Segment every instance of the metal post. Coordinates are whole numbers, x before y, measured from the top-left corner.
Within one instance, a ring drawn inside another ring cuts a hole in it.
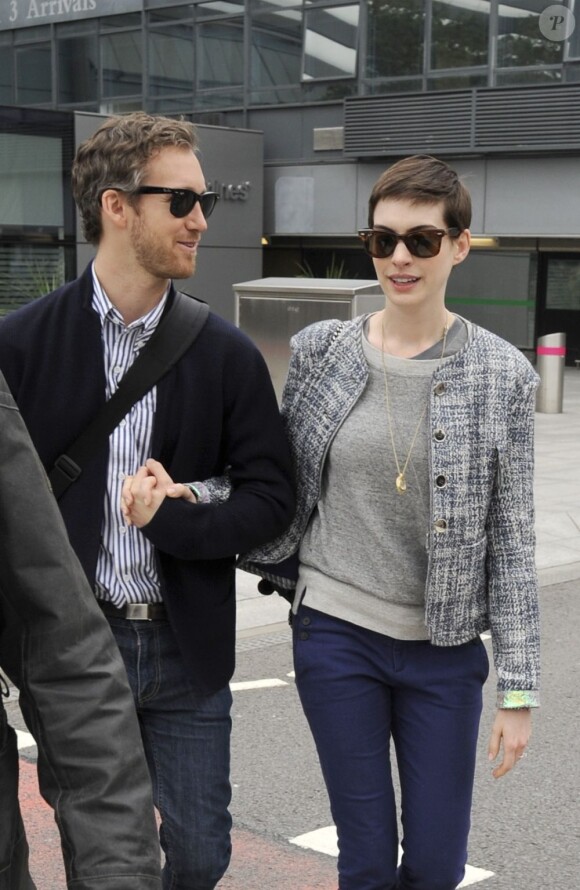
[[[536,411],[540,413],[562,413],[563,407],[563,387],[566,346],[566,333],[554,333],[543,336],[538,339],[536,369],[540,377],[540,385],[537,392],[536,405]]]

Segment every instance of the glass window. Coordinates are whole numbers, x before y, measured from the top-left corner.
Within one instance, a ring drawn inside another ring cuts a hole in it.
[[[49,136],[26,135],[13,133],[0,133],[0,193],[2,197],[0,204],[0,226],[23,227],[47,227],[56,231],[64,226],[64,211],[62,177],[63,139]]]
[[[275,12],[284,9],[290,9],[302,6],[302,0],[253,0],[252,4],[252,11],[256,13],[263,11]]]
[[[87,21],[76,21],[63,23],[56,26],[56,33],[58,38],[82,35],[86,35],[96,33],[97,25],[97,19],[92,19]]]
[[[115,15],[99,19],[100,30],[103,31],[117,30],[121,28],[141,28],[142,21],[141,18],[141,13],[129,13],[127,14]]]
[[[252,106],[294,104],[302,101],[302,88],[298,85],[278,89],[274,88],[251,92],[249,101]]]
[[[221,22],[205,23],[198,26],[197,35],[196,65],[198,89],[208,88],[225,87],[244,83],[244,65],[243,60],[244,34],[243,19]]]
[[[546,309],[553,310],[571,310],[580,311],[580,262],[578,258],[561,259],[549,258],[548,263],[547,289],[546,296]]]
[[[180,6],[181,9],[188,4],[182,4],[176,3],[176,0],[144,0],[144,5],[147,9],[155,7],[155,8],[169,6],[169,7],[176,6]]]
[[[421,76],[416,78],[385,80],[375,79],[370,81],[365,84],[364,95],[375,95],[385,93],[421,92],[423,88],[423,80]]]
[[[15,44],[27,44],[37,40],[49,40],[51,35],[50,26],[38,26],[36,27],[32,27],[19,29],[13,32]]]
[[[347,96],[356,95],[357,91],[357,85],[355,80],[341,80],[337,81],[324,82],[316,81],[310,81],[303,83],[302,90],[302,100],[306,102],[323,101],[335,101],[343,99]]]
[[[428,90],[443,90],[470,89],[478,87],[486,87],[488,82],[487,72],[483,72],[479,74],[447,75],[429,78],[427,85]]]
[[[33,299],[55,289],[65,282],[65,247],[54,245],[40,245],[23,242],[5,243],[0,246],[0,317],[29,302]]]
[[[98,91],[98,49],[96,36],[79,37],[59,40],[57,44],[58,60],[58,103],[88,102],[96,100]]]
[[[443,69],[465,67],[473,67],[487,64],[490,2],[468,3],[463,0],[448,0],[444,2],[433,0],[431,34],[431,69]]]
[[[565,69],[565,76],[566,82],[576,82],[580,81],[580,65],[577,64],[573,65],[567,65]]]
[[[0,49],[0,104],[12,105],[14,101],[13,90],[13,61],[14,57],[12,48],[9,46],[2,45]]]
[[[562,60],[564,41],[551,41],[543,36],[539,27],[539,17],[546,7],[546,0],[502,0],[498,8],[497,67],[523,67],[547,64],[555,64]]]
[[[366,77],[390,77],[420,74],[423,70],[425,0],[385,0],[368,0],[368,16]]]
[[[149,52],[149,95],[154,96],[171,95],[175,93],[191,92],[193,85],[194,38],[193,25],[182,23],[178,26],[150,31],[148,40]]]
[[[167,8],[167,9],[151,11],[148,15],[148,20],[151,24],[160,23],[165,23],[177,20],[191,20],[193,12],[193,5],[187,5],[185,6],[180,6]]]
[[[222,17],[224,16],[241,15],[244,11],[244,4],[243,0],[239,0],[239,3],[234,0],[228,0],[228,2],[222,2],[222,0],[217,0],[217,2],[208,2],[196,6],[196,15],[197,19]]]
[[[346,76],[354,76],[356,71],[359,13],[359,4],[349,6],[331,7],[308,10],[305,15],[304,58],[304,79],[315,79]]]
[[[101,57],[102,61],[103,95],[113,97],[134,94],[142,92],[142,39],[139,31],[107,35],[101,38]]]
[[[580,58],[580,8],[578,3],[574,4],[575,12],[575,27],[568,41],[568,56],[575,59]]]
[[[183,97],[177,98],[165,97],[157,99],[149,99],[147,103],[147,110],[152,113],[161,114],[173,114],[178,113],[187,114],[192,112],[193,106],[193,100],[191,95],[188,97]]]
[[[536,85],[558,83],[562,82],[562,70],[541,68],[533,70],[511,70],[497,71],[496,76],[496,85],[501,86],[524,85]]]
[[[252,88],[299,84],[301,80],[302,48],[302,11],[294,9],[256,15],[252,18],[251,31],[251,84]]]
[[[52,56],[50,43],[43,45],[34,45],[27,48],[19,48],[16,53],[16,81],[17,89],[16,98],[17,104],[43,104],[52,102]]]
[[[196,94],[195,105],[195,112],[218,109],[231,108],[240,108],[243,104],[243,90],[241,87],[237,90],[231,90],[212,92],[210,91]]]
[[[143,101],[141,97],[136,98],[122,99],[124,98],[109,99],[105,101],[100,101],[98,109],[99,113],[109,115],[122,114],[134,111],[142,110]]]

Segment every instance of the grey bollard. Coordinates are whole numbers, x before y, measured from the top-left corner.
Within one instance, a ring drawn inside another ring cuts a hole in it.
[[[566,346],[566,333],[553,333],[538,338],[536,369],[540,377],[540,382],[536,398],[536,411],[540,413],[562,413],[563,407],[563,387]]]

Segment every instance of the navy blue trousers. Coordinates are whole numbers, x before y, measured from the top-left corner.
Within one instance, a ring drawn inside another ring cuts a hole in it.
[[[401,641],[351,624],[301,605],[293,623],[294,654],[297,689],[315,741],[338,836],[339,890],[455,890],[464,877],[483,686],[490,670],[487,652],[479,637],[459,647],[437,647],[426,641]],[[396,803],[391,770],[391,738],[394,744],[401,789],[402,861],[397,867],[399,835]]]

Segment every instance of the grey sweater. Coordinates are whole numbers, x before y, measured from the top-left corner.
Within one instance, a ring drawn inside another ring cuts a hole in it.
[[[401,496],[394,487],[397,473],[386,410],[385,385],[381,352],[370,344],[363,329],[361,333],[362,350],[369,367],[369,377],[364,392],[339,429],[328,452],[323,474],[321,496],[306,530],[300,549],[300,570],[295,607],[302,599],[311,607],[375,631],[404,640],[427,639],[424,592],[428,560],[426,545],[429,515],[427,414],[421,416],[428,403],[431,377],[441,362],[442,341],[410,360],[385,355],[391,413],[399,466],[403,466],[417,428],[417,435],[406,474],[408,490]],[[467,342],[467,327],[457,318],[446,338],[445,356],[451,355]]]

